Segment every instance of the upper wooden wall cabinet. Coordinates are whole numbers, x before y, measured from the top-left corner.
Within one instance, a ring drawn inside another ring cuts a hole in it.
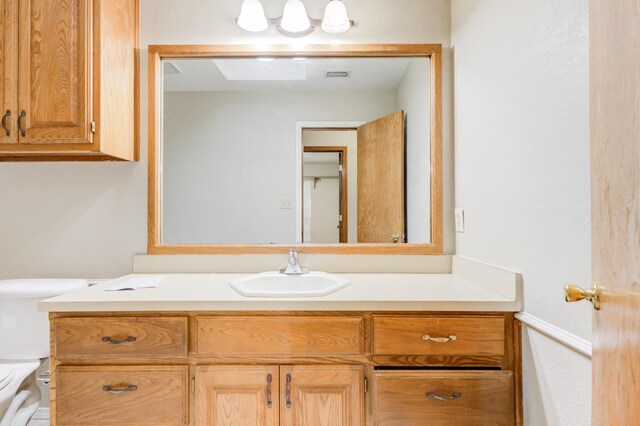
[[[2,121],[0,129],[0,161],[37,160],[123,160],[134,161],[138,159],[138,0],[5,0],[0,3],[0,112]]]

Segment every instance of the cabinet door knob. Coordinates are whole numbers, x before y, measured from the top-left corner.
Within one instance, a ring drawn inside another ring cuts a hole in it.
[[[598,283],[594,283],[593,288],[585,290],[577,285],[568,284],[564,286],[565,292],[565,302],[576,302],[584,300],[587,300],[592,303],[595,310],[600,310],[601,288]]]

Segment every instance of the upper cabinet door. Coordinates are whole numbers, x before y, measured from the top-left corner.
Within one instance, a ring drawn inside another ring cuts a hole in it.
[[[281,394],[280,398],[282,426],[358,426],[363,424],[364,414],[364,371],[362,366],[330,366],[284,366],[280,367]]]
[[[0,0],[0,115],[1,119],[0,136],[0,144],[7,143],[16,143],[18,134],[16,125],[18,100],[18,85],[17,81],[18,69],[18,0]]]
[[[87,0],[20,0],[19,57],[19,109],[16,113],[21,143],[91,143],[90,115],[91,76],[90,45],[92,2]]]

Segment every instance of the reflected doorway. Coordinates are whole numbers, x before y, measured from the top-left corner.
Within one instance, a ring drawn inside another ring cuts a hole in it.
[[[303,230],[302,240],[306,243],[322,243],[326,244],[349,243],[348,213],[349,209],[347,175],[348,164],[347,159],[348,146],[316,145],[303,143],[303,183],[302,187],[303,193]],[[329,135],[333,132],[318,130],[314,132],[322,132],[322,135],[314,135],[306,139],[317,140]],[[353,130],[345,130],[344,132],[356,132]]]

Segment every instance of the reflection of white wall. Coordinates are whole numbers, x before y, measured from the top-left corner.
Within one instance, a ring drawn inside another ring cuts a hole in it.
[[[412,60],[409,65],[404,78],[398,88],[397,95],[397,109],[404,109],[406,114],[406,153],[407,243],[430,243],[430,158],[430,139],[431,135],[430,108],[430,60]]]
[[[347,121],[370,120],[395,111],[395,92],[304,93],[294,92],[170,92],[165,95],[165,106],[163,235],[165,243],[290,243],[296,240],[295,229],[295,209],[281,209],[280,199],[295,200],[295,146],[297,121]]]
[[[348,243],[357,243],[357,133],[355,130],[351,131],[338,131],[324,130],[320,131],[308,130],[304,130],[302,140],[304,146],[347,146],[347,165],[346,165],[348,205]]]
[[[588,47],[588,0],[454,0],[452,4],[453,24],[452,40],[455,48],[456,201],[465,211],[465,232],[457,235],[457,248],[460,255],[523,272],[525,311],[585,339],[590,339],[592,310],[589,303],[567,306],[562,297],[563,283],[573,281],[589,285],[591,277]],[[591,420],[591,361],[530,329],[523,336],[524,408],[526,425],[588,425]]]

